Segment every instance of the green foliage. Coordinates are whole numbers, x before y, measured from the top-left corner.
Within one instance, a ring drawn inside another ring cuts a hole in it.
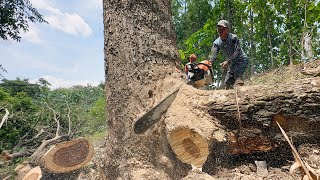
[[[46,22],[42,17],[42,15],[34,8],[32,6],[29,0],[1,0],[0,3],[0,37],[5,40],[6,40],[10,38],[19,42],[21,38],[19,34],[20,34],[21,30],[25,32],[28,31],[29,25],[28,27],[28,22],[38,22],[43,23],[41,22]]]
[[[43,139],[54,136],[56,131],[57,124],[55,120],[60,121],[60,135],[64,135],[68,133],[69,129],[69,119],[71,123],[72,137],[85,136],[96,133],[97,131],[101,132],[105,131],[106,120],[105,109],[105,104],[104,85],[102,84],[96,87],[90,86],[75,86],[71,88],[63,88],[51,90],[47,87],[50,85],[45,79],[40,79],[36,84],[30,83],[26,80],[5,80],[0,85],[0,117],[4,117],[4,108],[8,109],[10,115],[7,121],[0,130],[0,151],[4,149],[11,150],[16,146],[23,136],[25,136],[23,140],[29,139],[35,136],[43,128],[46,135],[37,140],[30,143],[20,148],[36,148]]]
[[[3,79],[1,84],[0,82],[0,87],[3,87],[11,96],[15,96],[18,92],[24,92],[28,94],[28,96],[36,98],[34,97],[36,97],[40,95],[42,90],[45,89],[49,89],[46,87],[44,87],[38,84],[29,83],[29,79],[25,79],[21,80],[20,78],[15,79],[17,80],[11,80]]]
[[[31,126],[35,121],[35,115],[36,107],[33,102],[31,97],[30,97],[24,92],[18,92],[13,96],[6,92],[5,92],[4,88],[0,87],[0,117],[4,117],[5,107],[9,111],[11,115],[9,117],[7,121],[0,130],[0,134],[1,138],[0,143],[0,151],[3,149],[9,149],[13,148],[14,144],[16,144],[20,137],[30,130]]]
[[[173,0],[172,3],[172,13],[173,23],[174,23],[178,41],[178,48],[181,49],[185,47],[184,41],[192,34],[197,31],[206,23],[208,18],[210,17],[211,11],[211,0]]]
[[[320,16],[320,3],[315,0],[308,1],[292,0],[225,0],[203,1],[199,2],[184,0],[175,0],[172,7],[174,24],[177,32],[178,47],[183,65],[188,61],[188,56],[193,53],[197,54],[199,60],[208,59],[213,41],[218,37],[216,30],[216,23],[221,19],[227,19],[231,24],[231,32],[235,33],[240,38],[243,50],[251,59],[253,66],[253,73],[261,73],[277,67],[298,61],[300,61],[302,48],[301,43],[301,39],[304,32],[310,32],[312,39],[313,50],[317,56],[320,54],[319,42]],[[219,69],[218,64],[214,64],[214,72],[221,73]],[[204,20],[199,21],[197,18],[201,14]],[[213,5],[209,10],[207,4]],[[209,12],[209,16],[208,14],[203,12]]]
[[[6,92],[4,90],[1,86],[0,89],[0,102],[2,102],[6,101],[9,96],[10,95]]]

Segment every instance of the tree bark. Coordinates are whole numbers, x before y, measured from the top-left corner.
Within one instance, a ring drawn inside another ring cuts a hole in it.
[[[145,179],[157,177],[160,179],[180,179],[183,174],[187,174],[189,166],[178,161],[173,161],[174,155],[165,139],[162,131],[156,132],[149,131],[142,135],[138,136],[133,131],[133,126],[134,122],[157,103],[168,95],[182,83],[180,75],[182,75],[175,72],[181,67],[178,52],[176,46],[176,39],[173,24],[171,21],[170,0],[141,0],[137,1],[127,0],[122,1],[108,0],[104,0],[104,25],[105,47],[105,67],[107,100],[108,126],[107,132],[106,155],[106,176],[111,179],[115,179],[119,178],[126,179]]]
[[[215,155],[214,147],[223,144],[228,154],[248,154],[258,152],[265,152],[275,150],[284,139],[276,124],[277,121],[293,139],[295,143],[319,142],[320,138],[320,133],[318,130],[320,126],[320,78],[310,78],[295,81],[284,84],[268,84],[260,86],[255,86],[241,87],[237,90],[240,113],[240,122],[237,117],[237,106],[235,94],[235,90],[227,90],[205,91],[196,89],[186,85],[181,88],[175,100],[167,111],[165,122],[169,142],[178,159],[198,167],[203,167],[204,161],[208,161],[208,157]]]

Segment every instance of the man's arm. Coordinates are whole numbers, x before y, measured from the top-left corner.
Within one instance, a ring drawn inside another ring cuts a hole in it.
[[[217,60],[218,54],[220,49],[219,46],[214,43],[213,44],[213,45],[211,49],[212,54],[210,60],[210,61],[212,64]]]

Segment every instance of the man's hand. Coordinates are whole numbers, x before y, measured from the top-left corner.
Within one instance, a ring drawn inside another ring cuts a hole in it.
[[[223,61],[225,62],[220,63],[221,68],[225,70],[226,69],[228,68],[229,62],[227,61]]]

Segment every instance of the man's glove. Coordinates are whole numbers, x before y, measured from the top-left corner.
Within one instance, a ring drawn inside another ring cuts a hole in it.
[[[229,61],[227,60],[221,63],[220,64],[221,68],[225,70],[227,69],[229,65]]]

